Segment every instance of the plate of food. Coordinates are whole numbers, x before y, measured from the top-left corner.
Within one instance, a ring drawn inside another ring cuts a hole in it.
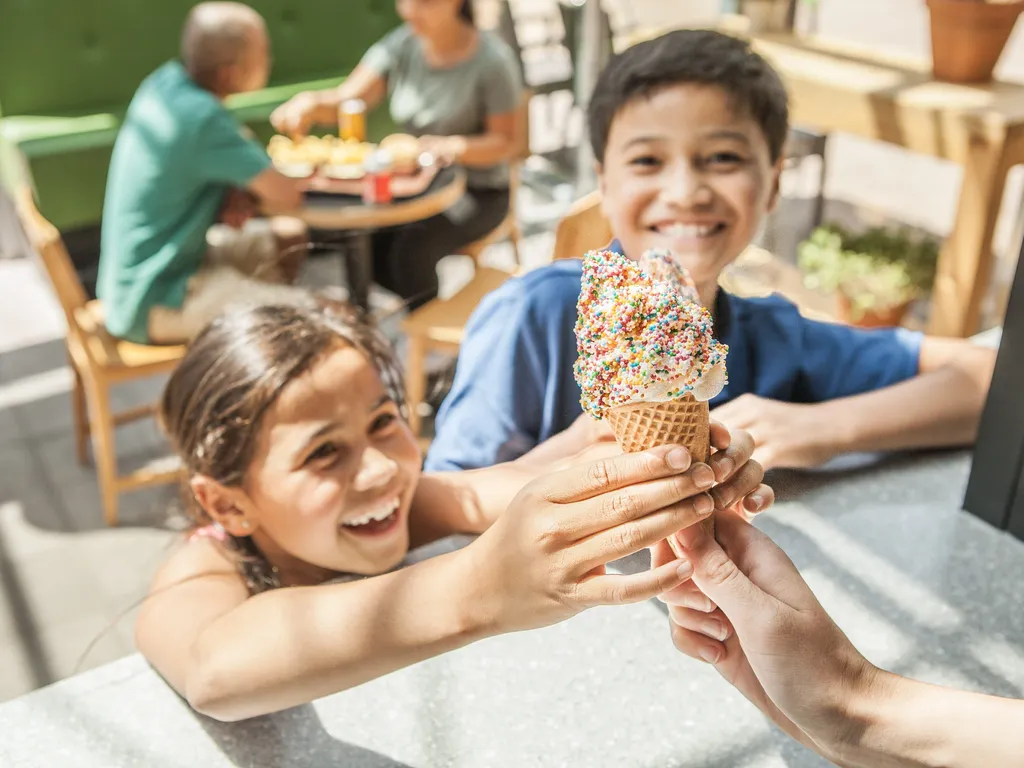
[[[268,144],[267,150],[275,167],[283,174],[295,178],[309,178],[319,170],[333,178],[358,179],[363,176],[362,166],[365,158],[375,149],[376,145],[364,142],[342,141],[333,136],[308,136],[295,140],[283,135],[274,135]]]
[[[365,174],[364,165],[366,160],[377,147],[376,144],[351,140],[337,142],[333,145],[326,162],[321,168],[321,173],[329,178],[344,180],[354,180],[361,179]]]

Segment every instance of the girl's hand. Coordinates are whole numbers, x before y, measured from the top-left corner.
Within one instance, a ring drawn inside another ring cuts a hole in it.
[[[236,229],[241,229],[247,221],[254,217],[259,211],[258,204],[254,196],[247,190],[232,188],[225,193],[219,216],[221,223]]]
[[[689,453],[679,446],[663,446],[650,451],[602,459],[534,480],[522,490],[502,516],[474,544],[480,609],[488,613],[483,622],[499,633],[551,625],[592,606],[640,602],[676,587],[690,575],[690,567],[673,561],[645,573],[625,576],[605,574],[605,565],[653,544],[707,517],[715,505],[708,492],[716,481],[712,469],[704,464],[691,465]]]

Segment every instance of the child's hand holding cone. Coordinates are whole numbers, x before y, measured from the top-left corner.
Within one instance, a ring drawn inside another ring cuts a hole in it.
[[[587,412],[608,421],[623,452],[636,452],[667,444],[684,445],[695,462],[707,462],[710,456],[709,400],[720,392],[726,383],[725,364],[726,347],[714,340],[712,317],[699,302],[690,276],[666,252],[645,253],[639,264],[612,252],[590,252],[585,258],[576,329],[579,357],[574,370],[582,392],[581,402]],[[701,524],[713,531],[713,519]]]

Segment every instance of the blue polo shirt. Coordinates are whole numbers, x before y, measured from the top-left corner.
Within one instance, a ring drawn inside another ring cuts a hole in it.
[[[435,438],[426,459],[426,469],[433,471],[476,468],[514,459],[566,428],[582,413],[579,388],[572,373],[577,354],[575,334],[576,305],[581,286],[582,261],[560,261],[507,282],[482,301],[467,326],[451,391],[438,413]],[[902,329],[865,330],[803,318],[795,305],[780,296],[744,299],[719,290],[714,314],[716,339],[728,345],[728,385],[710,403],[712,409],[747,393],[787,402],[814,403],[873,391],[916,376],[922,335]],[[616,242],[609,247],[621,250]]]

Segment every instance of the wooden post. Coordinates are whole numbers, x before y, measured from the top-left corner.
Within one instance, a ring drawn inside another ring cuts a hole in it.
[[[952,232],[941,250],[934,289],[929,324],[930,335],[965,338],[973,334],[979,329],[981,306],[990,282],[993,263],[992,242],[1009,167],[1006,160],[1006,134],[1001,131],[994,136],[968,130],[964,154],[963,183],[955,224]]]

